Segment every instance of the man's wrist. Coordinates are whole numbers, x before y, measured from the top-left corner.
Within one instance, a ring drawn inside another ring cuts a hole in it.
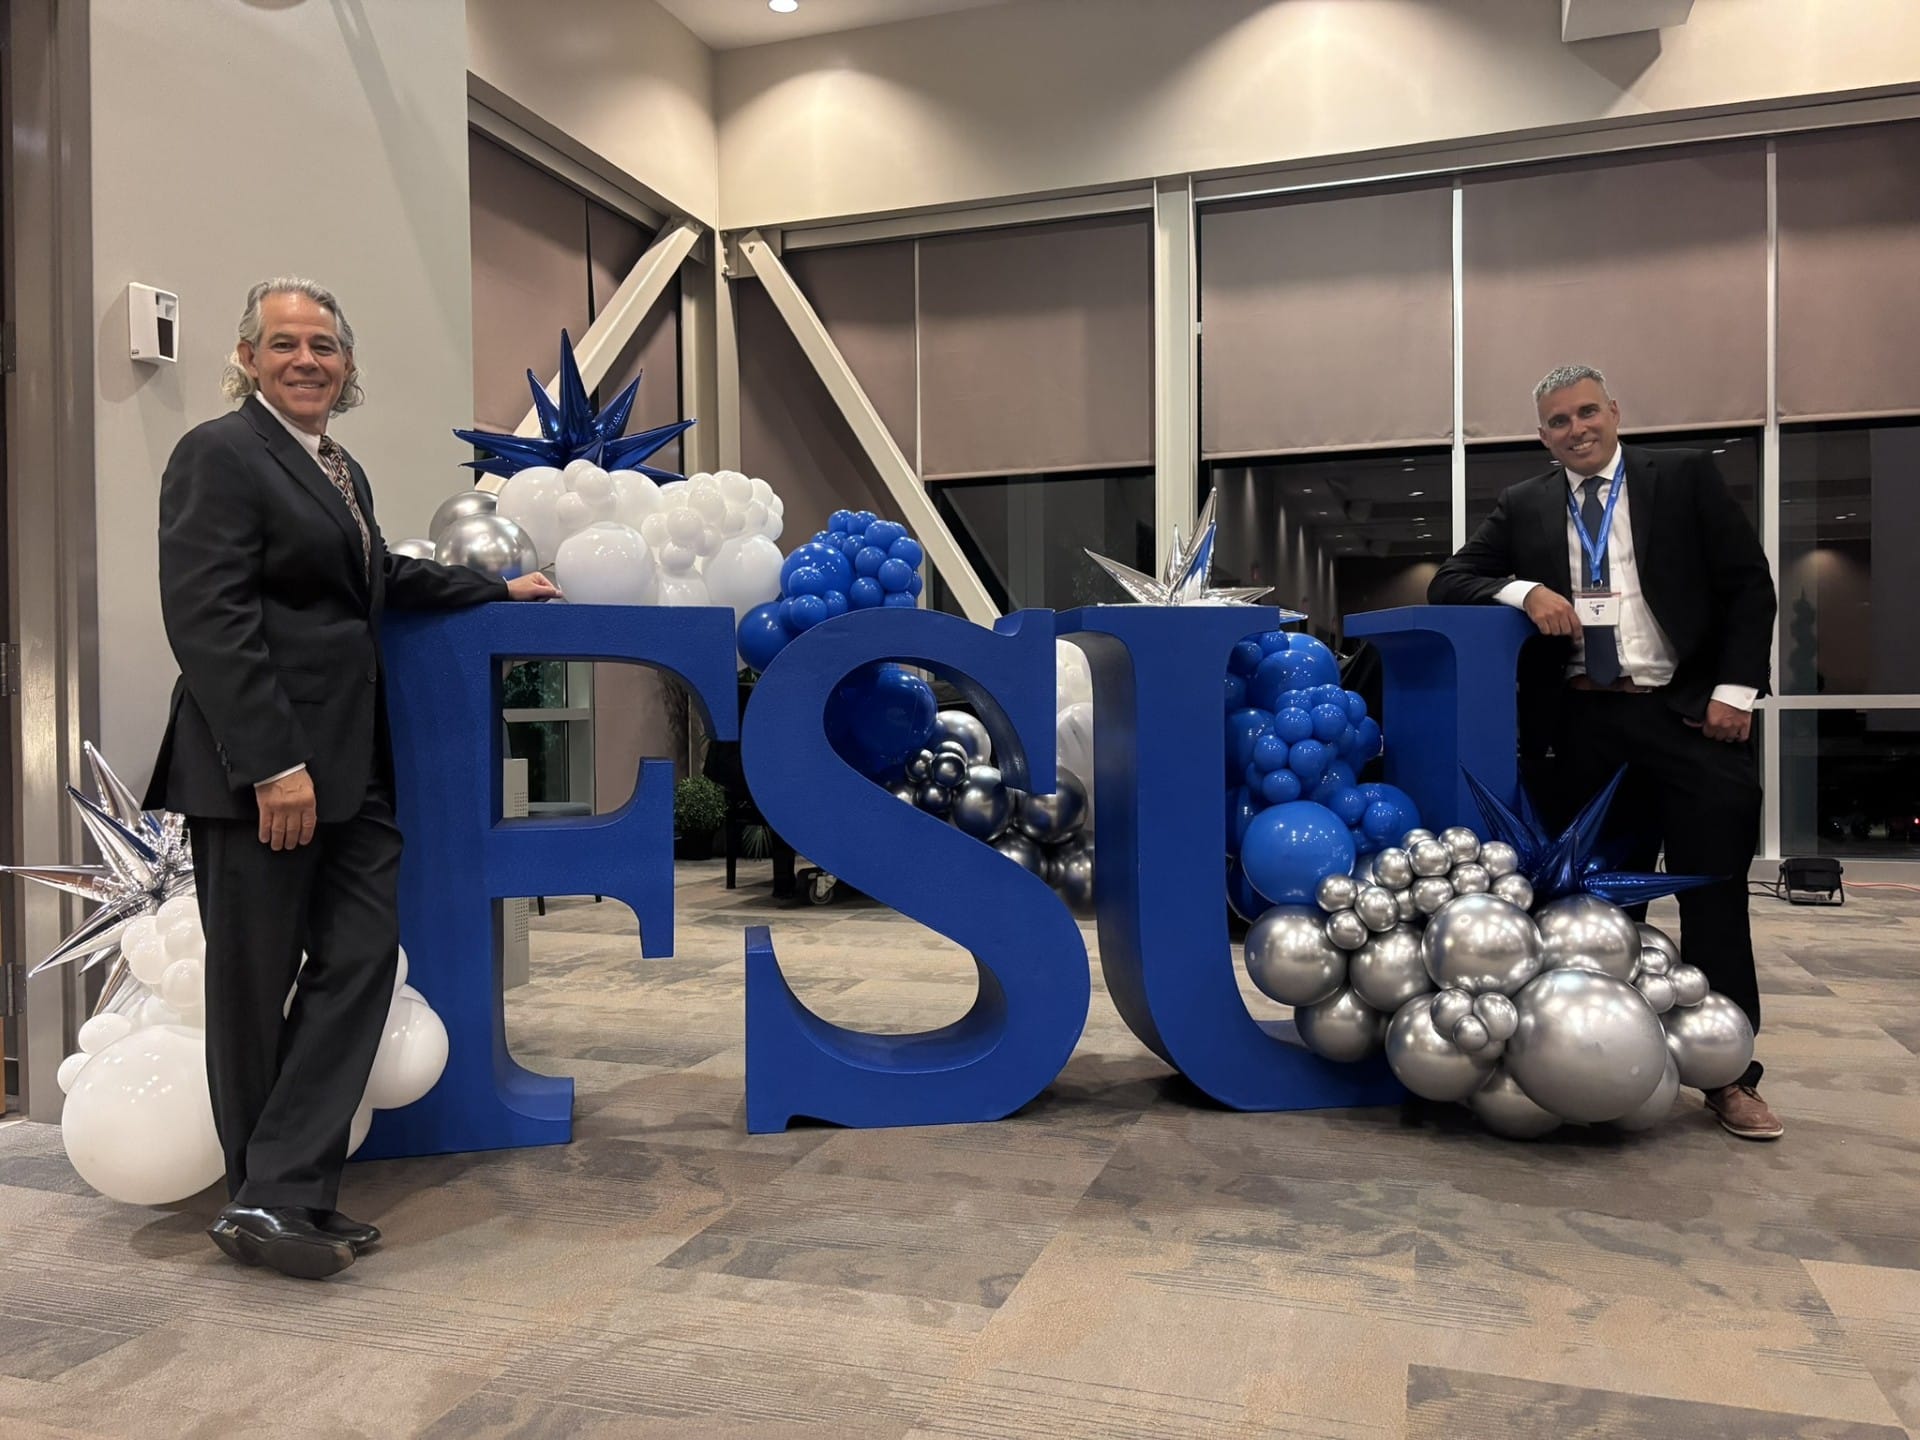
[[[303,763],[257,782],[254,788],[257,790],[285,779],[305,773],[306,767]]]
[[[1715,687],[1711,694],[1712,700],[1744,712],[1751,712],[1758,697],[1758,690],[1754,687],[1731,684],[1724,684]]]
[[[1501,603],[1517,609],[1524,609],[1531,593],[1541,585],[1537,582],[1516,579],[1507,583],[1496,593],[1494,598]]]

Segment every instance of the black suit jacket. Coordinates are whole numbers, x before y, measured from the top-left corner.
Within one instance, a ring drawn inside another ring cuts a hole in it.
[[[1768,564],[1753,527],[1731,497],[1710,456],[1698,451],[1656,451],[1626,446],[1626,491],[1636,568],[1643,597],[1677,653],[1675,674],[1664,692],[1670,706],[1689,719],[1701,720],[1716,685],[1738,684],[1769,694],[1770,655],[1776,600]],[[1428,591],[1431,604],[1489,603],[1514,578],[1540,582],[1571,599],[1568,486],[1564,470],[1556,468],[1507,488],[1480,529],[1436,572]],[[1522,692],[1557,692],[1571,653],[1570,640],[1541,641],[1522,662]]]
[[[507,598],[506,584],[471,571],[388,554],[375,521],[371,493],[360,465],[349,462],[357,498],[371,533],[371,566],[363,566],[361,536],[342,498],[318,464],[256,396],[237,410],[193,428],[177,445],[162,477],[159,532],[160,592],[166,631],[181,674],[145,804],[197,817],[241,819],[257,816],[253,785],[303,763],[313,780],[320,822],[343,821],[358,813],[372,780],[392,778],[378,631],[384,607],[451,608]]]

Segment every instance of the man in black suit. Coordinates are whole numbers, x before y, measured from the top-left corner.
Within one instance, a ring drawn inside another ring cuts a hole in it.
[[[208,1231],[229,1256],[309,1279],[336,1273],[379,1236],[334,1208],[352,1119],[363,1094],[395,986],[398,943],[397,882],[400,853],[378,634],[384,607],[445,608],[558,594],[540,574],[504,581],[386,551],[364,472],[326,432],[329,417],[359,403],[351,330],[332,295],[314,282],[285,278],[253,287],[222,388],[240,408],[192,429],[177,445],[161,481],[159,543],[161,603],[167,634],[182,672],[146,804],[187,815],[205,940],[208,1073],[231,1201]],[[298,972],[298,989],[285,1020],[281,1011]]]
[[[1593,796],[1623,764],[1631,764],[1611,818],[1633,838],[1629,864],[1650,870],[1663,844],[1671,872],[1726,878],[1679,896],[1686,955],[1760,1027],[1760,1008],[1747,905],[1747,876],[1759,835],[1761,792],[1751,731],[1753,703],[1768,687],[1775,592],[1761,544],[1706,453],[1620,446],[1618,409],[1597,369],[1567,365],[1548,374],[1535,389],[1540,437],[1559,466],[1504,491],[1491,516],[1430,582],[1429,601],[1439,604],[1504,603],[1523,609],[1549,641],[1522,665],[1523,750],[1550,740],[1563,811]],[[1724,1127],[1745,1139],[1776,1139],[1783,1126],[1757,1092],[1762,1068],[1756,1060],[1738,1082],[1706,1095]]]

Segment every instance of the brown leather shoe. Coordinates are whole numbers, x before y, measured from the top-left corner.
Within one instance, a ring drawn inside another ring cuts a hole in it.
[[[1752,1085],[1735,1084],[1705,1093],[1705,1103],[1717,1116],[1724,1129],[1737,1137],[1753,1140],[1771,1140],[1780,1138],[1785,1127]]]

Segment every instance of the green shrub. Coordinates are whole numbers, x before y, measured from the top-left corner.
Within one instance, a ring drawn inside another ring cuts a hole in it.
[[[719,784],[703,776],[689,776],[676,783],[674,803],[674,833],[679,836],[709,836],[719,829],[726,819],[727,807],[725,792]]]

